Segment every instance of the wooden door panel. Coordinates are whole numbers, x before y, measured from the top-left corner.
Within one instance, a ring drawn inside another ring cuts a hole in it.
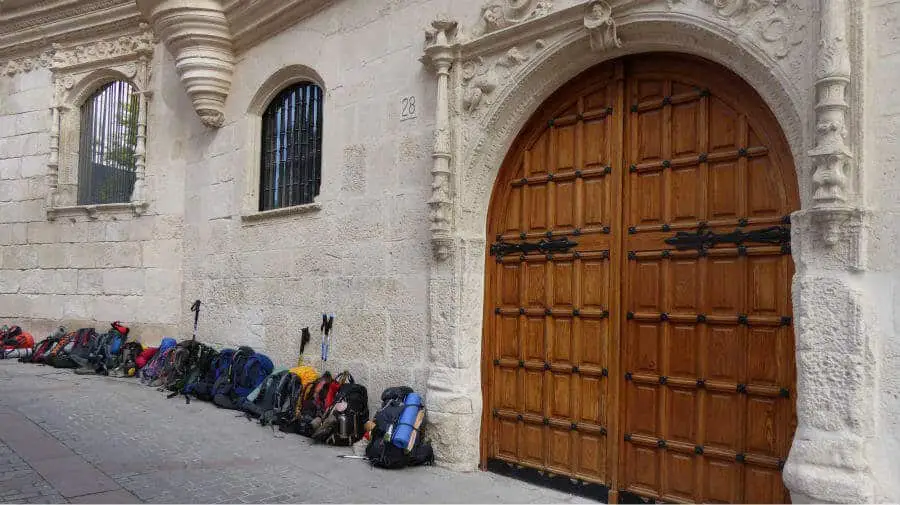
[[[498,243],[531,243],[565,237],[577,244],[562,251],[492,254],[488,275],[485,347],[485,456],[611,487],[611,500],[622,490],[666,502],[777,502],[789,499],[779,474],[796,426],[792,394],[795,380],[790,284],[793,271],[789,246],[766,242],[799,204],[789,150],[775,120],[758,96],[737,78],[696,57],[634,56],[596,68],[573,81],[544,104],[516,141],[498,179],[490,210],[489,231]]]

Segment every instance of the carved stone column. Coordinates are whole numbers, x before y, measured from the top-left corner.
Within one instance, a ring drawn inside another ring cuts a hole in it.
[[[840,240],[840,227],[852,214],[854,199],[856,171],[854,165],[853,151],[848,143],[848,124],[850,109],[846,97],[851,81],[851,70],[847,26],[848,9],[847,0],[822,0],[819,45],[815,68],[816,83],[815,88],[815,146],[809,153],[812,163],[813,200],[812,215],[820,230],[825,243],[832,247]]]
[[[432,195],[428,203],[431,208],[431,226],[433,249],[435,258],[442,261],[447,259],[450,253],[453,209],[450,161],[451,161],[449,111],[449,73],[454,59],[451,47],[457,26],[457,22],[442,18],[431,23],[432,29],[427,32],[425,54],[422,61],[431,67],[437,74],[436,115],[433,150],[432,185]]]
[[[47,196],[47,209],[53,209],[57,204],[57,200],[59,181],[59,149],[60,127],[60,112],[61,106],[55,105],[50,108],[51,116],[50,139],[48,162],[48,168],[49,178],[48,182],[49,190]],[[52,217],[52,211],[47,214]]]
[[[230,30],[220,0],[194,0],[187,2],[180,0],[137,0],[138,6],[151,23],[154,31],[163,41],[175,57],[176,70],[202,122],[209,127],[218,128],[224,124],[224,104],[229,92],[234,69],[234,55]]]
[[[878,313],[869,288],[861,288],[866,252],[862,246],[865,229],[858,185],[858,169],[851,132],[854,124],[849,99],[853,76],[847,21],[850,15],[850,0],[820,0],[819,41],[815,65],[815,102],[814,147],[809,151],[812,185],[811,204],[795,214],[792,222],[794,235],[801,244],[794,257],[797,269],[792,288],[795,320],[798,378],[797,409],[798,426],[783,475],[794,503],[866,503],[875,500],[871,448],[875,432],[877,379],[876,354],[878,335]]]
[[[147,115],[149,107],[149,101],[152,96],[150,81],[150,60],[153,52],[141,52],[139,58],[139,62],[135,81],[139,84],[138,99],[138,110],[135,155],[135,180],[131,198],[134,213],[139,216],[147,206],[146,183],[146,161]]]

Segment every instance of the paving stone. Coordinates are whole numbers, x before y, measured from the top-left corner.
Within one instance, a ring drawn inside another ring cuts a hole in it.
[[[107,504],[130,503],[142,503],[136,496],[122,489],[118,490],[80,496],[68,499],[70,503],[88,503]]]
[[[71,456],[63,458],[50,459],[33,462],[32,466],[62,495],[66,497],[73,497],[119,489],[119,485],[107,476],[86,462],[80,456]]]

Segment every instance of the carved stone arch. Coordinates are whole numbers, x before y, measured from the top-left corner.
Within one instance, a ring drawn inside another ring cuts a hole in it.
[[[295,64],[282,67],[265,80],[260,86],[258,90],[251,100],[247,109],[248,114],[261,115],[272,99],[286,87],[299,82],[312,82],[324,89],[325,87],[325,81],[313,68],[300,64]]]
[[[507,86],[497,86],[494,101],[477,121],[462,121],[461,133],[466,140],[461,143],[458,168],[460,189],[458,231],[465,235],[477,236],[484,233],[485,220],[494,181],[510,146],[519,130],[539,106],[560,87],[585,70],[603,62],[625,55],[658,51],[678,52],[703,57],[736,73],[758,92],[775,116],[786,136],[797,167],[798,185],[804,206],[808,204],[811,197],[811,182],[804,177],[805,151],[807,147],[804,143],[808,102],[789,78],[766,54],[751,45],[729,37],[727,31],[719,25],[700,18],[671,14],[662,19],[657,15],[638,15],[618,21],[618,34],[629,43],[601,54],[591,50],[588,38],[584,32],[575,32],[544,48],[509,77]]]
[[[262,116],[270,103],[279,93],[289,86],[303,82],[313,83],[321,88],[323,93],[323,115],[322,122],[323,128],[327,128],[329,114],[325,104],[328,104],[325,80],[315,69],[303,64],[292,64],[280,68],[263,81],[249,102],[245,114],[248,147],[244,160],[245,168],[242,172],[244,178],[241,215],[247,220],[265,216],[289,214],[319,209],[319,203],[312,203],[259,213],[259,198],[260,158],[261,154],[260,138],[262,130]]]
[[[126,82],[139,92],[144,90],[134,81],[134,75],[129,76],[119,70],[112,68],[103,68],[94,71],[83,77],[72,85],[71,88],[65,89],[64,93],[60,102],[62,106],[73,109],[80,108],[83,104],[91,95],[102,87],[111,82],[118,81],[122,81]]]

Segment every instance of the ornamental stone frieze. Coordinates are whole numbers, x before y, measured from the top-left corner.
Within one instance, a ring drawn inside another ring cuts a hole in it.
[[[139,8],[152,25],[154,31],[174,56],[176,70],[203,124],[213,128],[220,128],[224,123],[225,101],[230,91],[235,59],[229,24],[220,0],[137,0]]]
[[[800,111],[811,104],[811,98],[805,92],[812,84],[808,40],[812,0],[588,0],[489,0],[472,19],[470,27],[445,17],[426,28],[423,62],[436,72],[438,79],[438,96],[447,98],[447,104],[438,99],[438,118],[447,110],[447,122],[438,127],[441,139],[449,139],[449,147],[433,154],[441,163],[433,172],[432,222],[434,239],[445,244],[454,231],[457,210],[456,166],[470,162],[482,147],[487,118],[503,107],[503,98],[522,78],[541,66],[541,71],[554,72],[545,68],[547,60],[562,48],[584,38],[587,52],[594,52],[599,63],[608,54],[639,50],[641,31],[653,30],[667,23],[677,23],[680,27],[670,36],[671,40],[694,39],[697,46],[711,32],[760,56],[764,67],[781,69],[790,103],[781,104]],[[796,128],[785,128],[798,141],[803,132]],[[449,256],[444,246],[435,249],[438,259]],[[623,28],[638,45],[629,49],[629,37],[623,35]],[[796,148],[795,154],[802,154],[802,148]]]

